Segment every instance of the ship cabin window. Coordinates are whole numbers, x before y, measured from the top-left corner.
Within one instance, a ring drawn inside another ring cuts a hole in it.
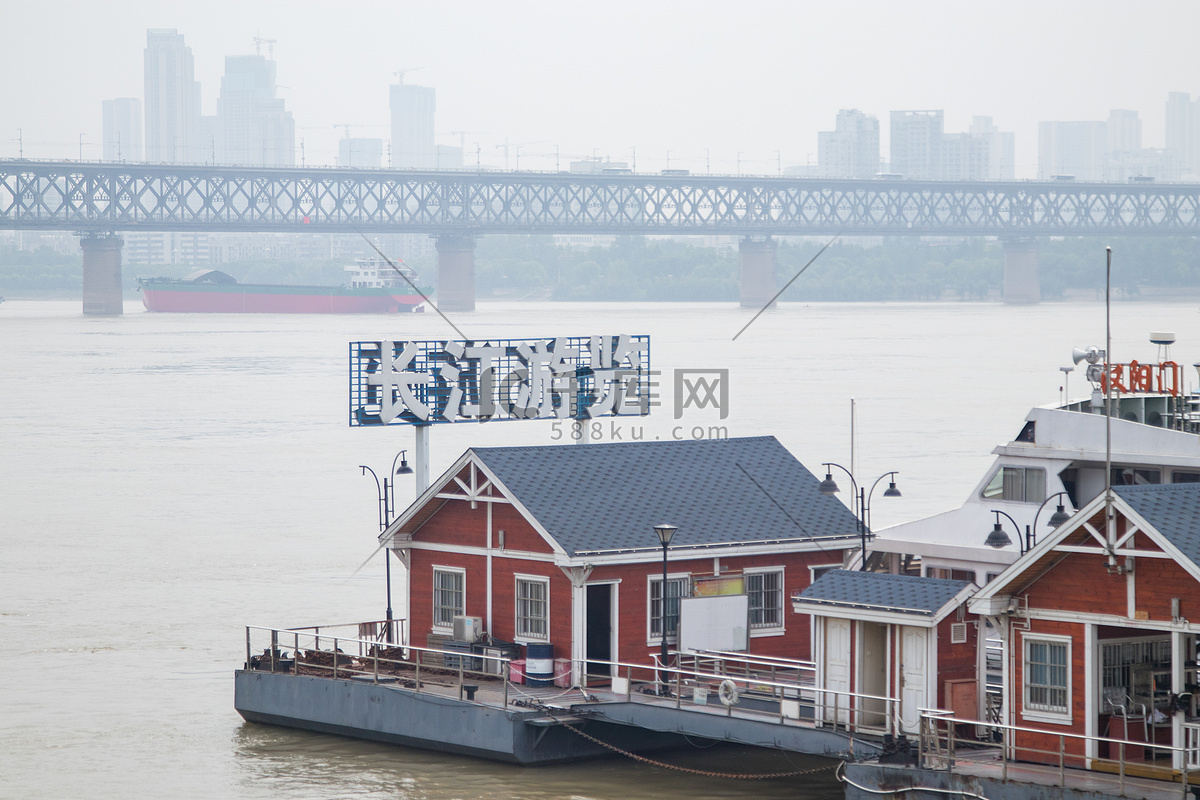
[[[1116,486],[1141,485],[1152,485],[1161,483],[1161,470],[1118,466],[1112,468],[1111,477],[1111,485]]]
[[[1071,642],[1069,637],[1032,636],[1024,636],[1024,678],[1023,707],[1024,717],[1050,721],[1070,721],[1070,658]]]
[[[651,577],[649,582],[648,637],[651,643],[662,642],[664,627],[668,643],[677,641],[679,617],[679,598],[688,595],[689,577],[668,577],[665,602],[665,619],[664,621],[663,582],[661,577]]]
[[[1004,466],[996,471],[982,492],[982,498],[988,500],[1001,500],[1032,503],[1041,503],[1045,498],[1046,474],[1044,469]]]
[[[1194,472],[1185,472],[1175,471],[1172,475],[1172,483],[1178,484],[1183,483],[1200,483],[1200,473]]]
[[[465,615],[465,570],[446,567],[435,567],[433,571],[433,624],[435,628],[453,629],[454,616]]]

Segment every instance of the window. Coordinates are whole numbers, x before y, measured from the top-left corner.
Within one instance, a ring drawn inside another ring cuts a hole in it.
[[[1041,638],[1025,637],[1024,642],[1025,649],[1024,688],[1024,710],[1026,716],[1047,717],[1070,720],[1070,679],[1068,665],[1070,661],[1070,640],[1066,638]]]
[[[1161,471],[1154,469],[1143,469],[1125,466],[1112,467],[1111,476],[1111,482],[1112,486],[1131,485],[1156,485],[1161,483]]]
[[[548,578],[526,577],[517,576],[516,581],[516,637],[524,639],[548,640],[548,622],[549,582]]]
[[[667,578],[665,631],[669,641],[675,640],[678,632],[679,614],[679,597],[686,596],[689,582],[688,577]],[[651,577],[649,589],[649,639],[660,640],[664,631],[662,577]]]
[[[997,470],[982,492],[983,499],[1036,503],[1041,503],[1045,498],[1045,470],[1040,468],[1029,468],[1004,466]]]
[[[1175,471],[1172,474],[1172,482],[1176,484],[1185,483],[1200,483],[1200,473]]]
[[[783,569],[769,571],[745,573],[745,587],[749,600],[750,629],[783,628]]]
[[[465,614],[464,592],[465,570],[435,567],[433,577],[433,623],[434,627],[452,628],[454,616]]]

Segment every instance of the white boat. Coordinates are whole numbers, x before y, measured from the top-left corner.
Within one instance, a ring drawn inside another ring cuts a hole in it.
[[[1093,394],[1085,399],[1032,409],[1012,440],[993,449],[995,460],[958,509],[878,531],[868,546],[869,566],[886,571],[975,581],[981,587],[998,574],[1047,531],[1104,491],[1108,432],[1104,413],[1103,350],[1076,350],[1076,362],[1085,361]],[[1113,377],[1111,436],[1111,484],[1200,483],[1200,393],[1184,389],[1184,367],[1170,360],[1171,334],[1153,333],[1150,340],[1160,348],[1156,362],[1110,365]]]

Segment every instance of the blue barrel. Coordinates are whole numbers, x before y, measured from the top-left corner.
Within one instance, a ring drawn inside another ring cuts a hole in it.
[[[552,686],[554,679],[554,658],[553,645],[548,643],[529,643],[526,650],[526,663],[527,685],[534,686]]]

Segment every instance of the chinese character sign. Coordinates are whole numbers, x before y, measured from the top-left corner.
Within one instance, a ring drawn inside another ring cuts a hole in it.
[[[513,340],[442,341],[375,341],[350,343],[350,425],[424,424],[515,419],[574,419],[613,415],[644,415],[650,413],[650,337],[621,335]]]

